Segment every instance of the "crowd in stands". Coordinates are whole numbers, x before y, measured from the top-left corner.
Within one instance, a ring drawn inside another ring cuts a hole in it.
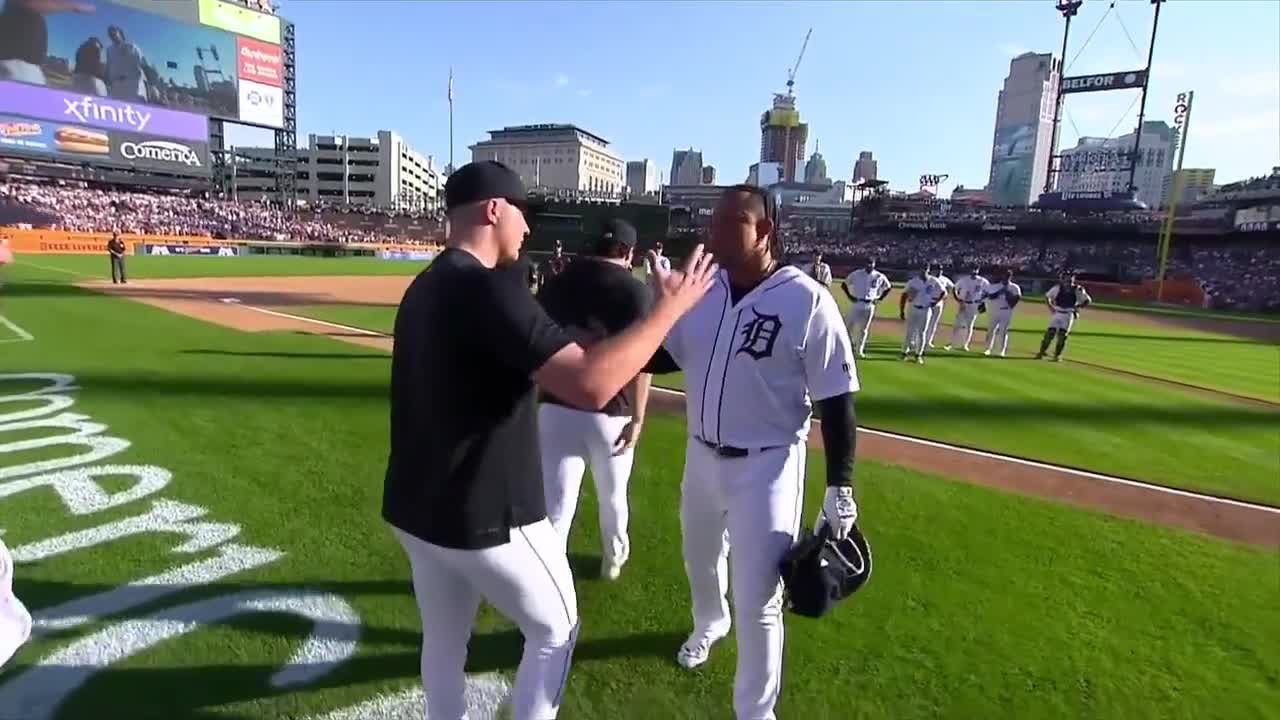
[[[360,228],[340,217],[326,218],[326,212],[292,215],[269,203],[237,202],[175,194],[129,192],[67,184],[41,184],[10,181],[0,186],[0,224],[24,223],[37,227],[76,232],[112,232],[180,236],[198,236],[247,240],[356,243],[391,242],[418,242],[413,238]]]

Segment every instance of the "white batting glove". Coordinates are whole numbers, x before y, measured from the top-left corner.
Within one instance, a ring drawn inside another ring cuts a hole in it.
[[[855,523],[858,512],[856,503],[853,496],[853,488],[846,486],[828,486],[825,495],[821,512],[815,529],[820,530],[823,525],[830,524],[832,537],[837,540],[842,540],[847,536]]]

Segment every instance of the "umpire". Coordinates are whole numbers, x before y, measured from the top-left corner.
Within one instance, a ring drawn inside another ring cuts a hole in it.
[[[544,720],[557,717],[578,627],[576,597],[564,545],[547,519],[537,432],[535,384],[578,407],[601,408],[640,372],[678,318],[692,308],[712,284],[715,270],[699,245],[681,273],[663,274],[653,311],[626,331],[584,350],[550,319],[516,273],[502,271],[517,259],[528,229],[524,214],[527,193],[517,174],[498,162],[472,162],[449,176],[445,190],[449,229],[445,250],[408,286],[395,320],[390,407],[390,451],[385,477],[382,513],[408,555],[423,631],[421,668],[428,718],[457,720],[466,716],[464,665],[473,622],[482,598],[519,627],[525,643],[512,699],[514,720]]]

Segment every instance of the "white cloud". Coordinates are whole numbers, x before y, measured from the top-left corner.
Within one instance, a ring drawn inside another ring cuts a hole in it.
[[[559,88],[568,86],[570,83],[570,79],[565,73],[557,73],[554,77],[554,85]]]
[[[1228,94],[1240,97],[1259,98],[1275,97],[1280,96],[1280,71],[1274,70],[1260,70],[1238,74],[1225,74],[1220,81],[1220,88]]]

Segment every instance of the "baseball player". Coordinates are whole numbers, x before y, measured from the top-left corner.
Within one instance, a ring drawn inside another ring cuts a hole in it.
[[[780,562],[796,540],[801,523],[806,448],[812,408],[819,405],[827,459],[827,489],[818,523],[828,524],[836,537],[846,537],[858,516],[853,487],[854,431],[853,397],[859,386],[851,344],[834,298],[801,269],[780,263],[774,243],[772,212],[764,190],[748,185],[728,187],[714,209],[709,245],[724,268],[705,298],[675,326],[649,368],[657,372],[686,371],[688,440],[681,492],[681,519],[684,561],[692,598],[693,631],[676,655],[679,665],[692,669],[706,662],[713,644],[727,635],[733,624],[726,595],[731,585],[738,647],[733,706],[738,720],[774,720],[782,675],[783,618]]]
[[[627,487],[647,405],[651,375],[641,373],[628,390],[615,396],[598,411],[582,410],[544,390],[538,421],[548,519],[566,541],[575,515],[582,479],[588,462],[596,485],[603,550],[601,576],[616,580],[629,556]],[[583,345],[620,333],[643,316],[649,302],[646,285],[631,273],[631,261],[637,238],[635,228],[623,220],[610,221],[596,243],[594,256],[581,258],[547,283],[537,297],[551,318],[565,328],[584,334]]]
[[[928,349],[934,349],[934,341],[945,307],[946,298],[953,290],[955,283],[943,273],[941,265],[933,265],[931,274],[936,278],[943,288],[943,294],[937,305],[931,311],[926,340]]]
[[[1060,362],[1067,339],[1079,310],[1089,305],[1092,301],[1084,287],[1076,284],[1076,274],[1072,272],[1063,272],[1060,277],[1060,282],[1052,287],[1045,296],[1046,303],[1051,314],[1050,322],[1042,339],[1036,359],[1043,359],[1056,334],[1057,340],[1053,361]]]
[[[518,175],[500,162],[471,162],[450,175],[444,190],[450,226],[446,248],[408,287],[396,315],[390,392],[390,450],[385,477],[382,513],[408,556],[423,632],[421,664],[427,718],[457,720],[466,717],[464,668],[471,629],[482,598],[518,626],[525,642],[512,696],[512,716],[517,720],[542,720],[557,717],[578,631],[576,596],[563,540],[547,519],[538,440],[536,385],[579,407],[601,408],[637,376],[675,323],[711,288],[715,271],[699,245],[680,273],[663,275],[652,310],[624,332],[583,349],[550,319],[511,266],[529,230],[523,212],[528,195]]]
[[[943,348],[949,351],[959,344],[964,351],[968,353],[977,316],[984,307],[983,300],[990,285],[989,281],[980,274],[980,269],[976,264],[970,268],[969,274],[959,279],[951,292],[959,305],[953,328],[951,342]]]
[[[832,281],[832,272],[829,264],[824,262],[822,253],[817,253],[814,258],[811,271],[813,279],[825,288],[829,289]]]
[[[876,270],[876,259],[868,258],[863,267],[855,270],[844,280],[843,287],[845,293],[852,303],[848,325],[848,330],[859,358],[863,358],[870,325],[874,317],[876,305],[891,291],[892,284],[884,274]]]
[[[917,363],[922,364],[926,348],[927,331],[934,313],[939,311],[938,306],[945,294],[942,284],[933,272],[933,267],[931,263],[924,270],[907,282],[900,300],[900,318],[906,321],[902,351],[902,360],[909,360],[913,353]],[[907,312],[907,303],[911,304],[910,313]]]
[[[654,267],[655,261],[651,258],[656,258],[656,265],[664,270],[669,272],[671,268],[670,259],[663,254],[663,243],[660,241],[656,241],[653,248],[652,256],[645,258],[645,263],[646,275],[651,277],[655,274]]]
[[[14,570],[14,563],[6,546],[0,540],[0,667],[2,667],[29,638],[32,622],[30,614],[13,592],[12,585]]]
[[[564,271],[568,265],[568,259],[563,254],[562,242],[556,239],[552,256],[547,263],[547,274],[552,277],[558,275]]]
[[[989,286],[984,295],[984,300],[991,303],[991,316],[987,330],[985,356],[990,356],[993,350],[998,346],[1000,357],[1005,357],[1007,352],[1008,332],[1014,308],[1022,298],[1022,290],[1013,280],[1013,270],[1005,270],[999,281]]]

